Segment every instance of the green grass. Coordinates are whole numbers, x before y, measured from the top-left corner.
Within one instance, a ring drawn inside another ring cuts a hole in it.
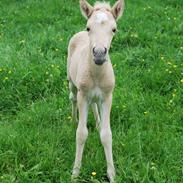
[[[76,126],[70,121],[71,107],[68,97],[68,84],[66,80],[66,62],[68,41],[73,34],[85,28],[85,20],[81,15],[79,8],[78,1],[72,0],[1,0],[0,7],[0,183],[30,183],[53,182],[69,183],[75,154],[75,136]],[[127,0],[123,18],[118,23],[119,31],[113,41],[110,53],[116,76],[116,87],[114,93],[113,105],[111,117],[111,123],[113,135],[113,144],[114,158],[117,174],[116,182],[135,183],[183,183],[183,84],[181,80],[183,76],[183,16],[182,12],[183,1],[177,0],[143,0],[133,1]],[[83,165],[79,182],[107,182],[106,175],[106,164],[104,154],[92,115],[90,114],[88,123],[89,135],[85,148],[83,160]],[[91,176],[92,170],[97,172],[96,178]]]

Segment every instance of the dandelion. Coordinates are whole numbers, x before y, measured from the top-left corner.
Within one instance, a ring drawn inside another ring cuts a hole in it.
[[[183,79],[181,79],[180,82],[183,83]]]
[[[92,172],[92,176],[96,176],[96,172]]]

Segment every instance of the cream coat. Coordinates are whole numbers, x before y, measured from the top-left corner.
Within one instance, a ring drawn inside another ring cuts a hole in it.
[[[104,148],[107,164],[107,174],[110,182],[114,182],[115,172],[112,153],[112,135],[110,127],[110,114],[112,102],[112,94],[115,84],[115,78],[110,58],[108,53],[116,25],[116,20],[122,15],[124,4],[123,0],[118,0],[112,8],[106,3],[96,3],[93,8],[86,0],[80,0],[80,5],[83,15],[88,19],[87,24],[89,27],[89,31],[83,31],[76,34],[70,39],[68,50],[67,73],[67,77],[69,81],[70,94],[70,98],[72,102],[72,116],[74,121],[77,121],[77,109],[79,112],[79,121],[76,136],[76,155],[72,174],[72,178],[76,178],[79,174],[80,170],[83,151],[85,142],[88,136],[87,123],[88,108],[91,104],[96,121],[100,131],[100,137]],[[92,50],[95,46],[99,50],[105,48],[108,50],[105,56],[105,62],[101,65],[97,65],[94,61],[94,56]]]

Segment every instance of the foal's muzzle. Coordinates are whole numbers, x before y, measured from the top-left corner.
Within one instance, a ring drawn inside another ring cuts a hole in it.
[[[106,60],[107,48],[106,47],[98,48],[94,47],[93,50],[93,57],[95,64],[100,65],[102,65]]]

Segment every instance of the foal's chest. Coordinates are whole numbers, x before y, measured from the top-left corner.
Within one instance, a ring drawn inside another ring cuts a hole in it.
[[[92,102],[102,101],[103,99],[103,93],[101,89],[102,88],[100,88],[97,86],[95,86],[95,87],[89,90],[88,95],[88,99]]]

